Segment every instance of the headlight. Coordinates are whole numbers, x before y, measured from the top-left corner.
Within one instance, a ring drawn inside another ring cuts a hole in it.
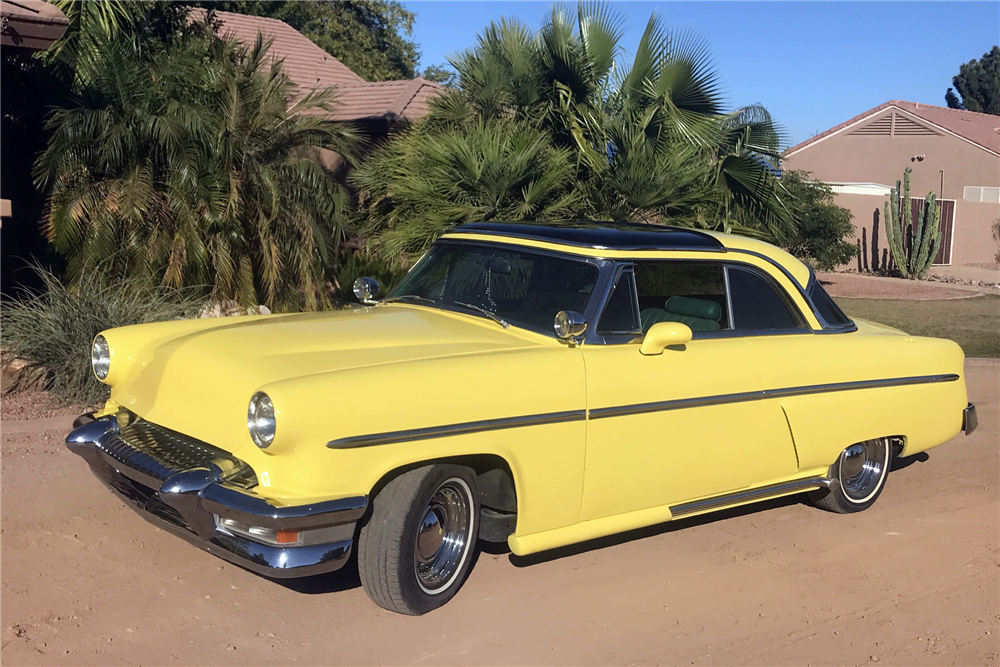
[[[251,398],[248,409],[248,428],[253,442],[262,449],[268,447],[273,441],[275,435],[276,423],[274,406],[270,398],[264,392],[258,392]]]
[[[95,374],[102,381],[106,379],[108,375],[110,366],[110,351],[109,346],[106,340],[102,335],[97,335],[93,342],[92,349],[92,367]]]

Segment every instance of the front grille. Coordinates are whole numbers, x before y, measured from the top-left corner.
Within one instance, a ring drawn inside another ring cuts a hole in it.
[[[189,469],[208,467],[209,463],[214,463],[223,469],[227,481],[246,487],[256,486],[256,478],[249,466],[227,452],[206,443],[158,425],[140,419],[119,428],[118,434],[111,434],[103,440],[100,446],[108,455],[125,466],[155,480],[164,481],[173,475]]]

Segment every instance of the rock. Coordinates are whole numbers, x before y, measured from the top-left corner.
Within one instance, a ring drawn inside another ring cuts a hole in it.
[[[250,307],[245,309],[241,308],[237,303],[231,300],[226,300],[218,302],[213,302],[205,305],[197,317],[201,318],[222,317],[245,315],[270,314],[271,312],[267,306],[261,304],[254,308]]]
[[[36,366],[30,361],[14,357],[5,352],[0,352],[0,394],[6,394],[29,390],[45,390],[47,374],[44,368]]]

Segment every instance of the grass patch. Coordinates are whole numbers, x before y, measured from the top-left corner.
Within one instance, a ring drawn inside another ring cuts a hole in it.
[[[944,338],[956,341],[963,349],[967,357],[1000,357],[1000,296],[985,295],[971,298],[940,300],[914,300],[838,298],[837,302],[848,315],[878,322],[900,329],[914,335]]]

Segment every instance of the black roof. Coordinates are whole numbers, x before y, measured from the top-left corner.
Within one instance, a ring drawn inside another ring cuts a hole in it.
[[[700,250],[724,252],[726,247],[714,237],[696,230],[655,225],[615,222],[530,223],[471,223],[458,226],[453,231],[457,233],[477,233],[522,238],[597,249],[630,250],[652,249],[661,250]]]

